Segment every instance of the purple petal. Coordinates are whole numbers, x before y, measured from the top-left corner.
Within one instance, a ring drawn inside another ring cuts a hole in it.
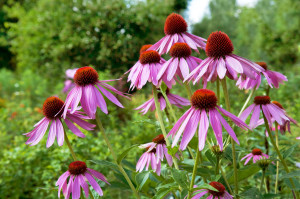
[[[68,127],[73,133],[79,137],[83,138],[86,137],[72,122],[67,119],[65,119],[65,122]]]
[[[85,177],[86,177],[90,184],[97,193],[101,196],[103,196],[103,192],[99,185],[98,184],[95,180],[89,173],[85,173]]]
[[[209,123],[206,112],[207,111],[203,110],[202,109],[201,114],[199,128],[198,132],[199,146],[199,151],[202,151],[205,145],[206,138],[209,125]]]

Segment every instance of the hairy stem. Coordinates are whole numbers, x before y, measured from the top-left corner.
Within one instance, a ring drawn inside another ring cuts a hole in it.
[[[237,168],[236,155],[235,144],[233,139],[231,136],[232,152],[233,163],[234,171],[234,182],[235,188],[234,186],[235,192],[235,198],[238,198],[238,185],[237,172]],[[227,87],[226,78],[225,78],[221,80],[225,101],[226,107],[228,112],[229,111],[230,113],[230,107],[229,96]]]
[[[75,162],[76,161],[78,160],[70,143],[67,135],[65,131],[64,133],[64,137],[68,147]]]
[[[189,100],[190,99],[192,95],[192,93],[190,85],[188,82],[186,82],[184,83],[188,96]]]
[[[218,77],[216,81],[216,85],[217,89],[216,87],[217,91],[217,100],[218,98],[217,104],[220,105],[220,80]]]
[[[231,195],[233,195],[234,194],[231,188],[229,183],[228,182],[226,175],[221,166],[221,162],[220,160],[219,168],[223,178],[228,188]]]
[[[97,113],[96,111],[96,121],[98,128],[99,128],[102,135],[113,157],[113,158],[119,169],[119,170],[125,178],[131,189],[136,197],[137,198],[139,199],[140,197],[134,186],[131,181],[129,177],[123,168],[122,165],[117,163],[117,156],[112,147],[103,127],[103,126]]]
[[[238,117],[240,117],[242,113],[245,109],[247,106],[249,102],[253,96],[256,90],[256,88],[253,88],[250,93],[243,106],[238,115]]]
[[[263,111],[262,112],[262,113],[264,121],[269,137],[274,148],[284,168],[287,173],[289,173],[290,172],[288,167],[286,163],[277,146],[270,129],[269,124]],[[299,198],[299,195],[297,191],[294,190],[296,190],[295,185],[292,179],[290,177],[289,180],[293,188],[293,194],[296,193],[297,197],[295,198]]]
[[[200,154],[201,153],[198,149],[197,152],[196,157],[193,169],[192,178],[191,180],[189,189],[188,194],[188,199],[191,199],[192,195],[192,190],[194,185],[195,177],[196,177],[198,162],[199,164]]]
[[[170,146],[170,143],[167,137],[167,135],[165,127],[163,121],[162,114],[160,108],[160,106],[158,100],[158,95],[157,90],[155,85],[152,85],[152,87],[155,103],[156,109],[157,115],[158,113],[158,118],[162,132],[164,136],[165,142],[166,140],[166,145],[169,146]],[[178,165],[177,160],[173,155],[172,157],[174,164],[175,168],[179,170],[179,166]]]
[[[265,169],[262,169],[262,177],[260,187],[260,191],[262,194],[262,190],[264,182],[265,173]]]
[[[277,160],[276,165],[276,171],[275,186],[275,193],[276,195],[278,189],[278,185],[279,169],[279,163]],[[278,125],[276,121],[275,124],[275,138],[276,146],[279,147],[278,140]],[[278,156],[277,157],[278,159]]]

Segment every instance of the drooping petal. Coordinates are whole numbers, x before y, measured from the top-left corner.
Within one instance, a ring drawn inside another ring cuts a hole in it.
[[[103,196],[103,192],[99,185],[98,184],[95,180],[90,174],[86,172],[85,175],[85,176],[90,184],[97,193],[101,196]]]
[[[65,121],[65,122],[68,127],[73,133],[79,137],[83,138],[86,137],[73,123],[66,118]]]
[[[94,176],[100,180],[108,184],[110,184],[107,180],[105,176],[101,173],[95,170],[88,168],[86,169]]]
[[[51,125],[50,126],[49,134],[48,137],[46,145],[47,149],[48,148],[53,145],[56,135],[56,120],[53,120]]]
[[[209,125],[209,123],[206,112],[207,111],[203,110],[202,109],[201,114],[199,128],[198,132],[199,146],[199,151],[202,151],[205,145],[206,138]]]
[[[59,146],[62,146],[64,141],[64,131],[63,126],[60,120],[58,119],[56,119],[56,127],[57,141]]]

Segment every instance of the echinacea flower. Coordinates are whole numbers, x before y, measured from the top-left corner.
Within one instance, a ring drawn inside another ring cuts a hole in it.
[[[70,106],[71,108],[70,114],[75,112],[80,102],[83,109],[91,119],[95,118],[95,114],[98,106],[106,115],[108,113],[107,106],[102,94],[108,98],[112,102],[123,109],[123,106],[115,96],[108,91],[109,90],[121,96],[126,97],[124,94],[105,82],[115,81],[113,80],[99,80],[97,71],[91,67],[87,66],[78,69],[75,74],[74,79],[76,86],[71,90],[67,96],[63,113],[64,119]]]
[[[204,59],[185,79],[184,81],[189,81],[194,80],[194,84],[202,78],[203,83],[205,88],[208,81],[214,82],[217,78],[222,79],[226,76],[231,79],[237,79],[237,74],[242,74],[252,79],[256,78],[255,77],[255,73],[265,71],[262,67],[255,63],[251,61],[236,55],[232,53],[234,49],[233,45],[229,37],[224,33],[220,31],[212,32],[207,40],[205,51],[208,58]]]
[[[175,13],[171,13],[167,18],[165,22],[164,28],[164,32],[166,36],[153,45],[152,46],[149,50],[155,50],[159,52],[159,54],[164,54],[168,52],[171,48],[171,47],[174,43],[181,42],[187,43],[191,48],[198,52],[198,48],[205,49],[205,45],[206,39],[197,36],[189,33],[187,31],[187,24],[183,17],[180,15]]]
[[[125,74],[129,72],[130,72],[128,76],[128,82],[131,81],[130,90],[132,90],[136,87],[137,89],[141,89],[147,82],[147,81],[152,82],[152,84],[158,87],[160,85],[161,81],[162,80],[158,80],[157,75],[162,66],[163,63],[165,63],[165,60],[161,58],[161,56],[156,51],[152,50],[147,50],[140,54],[139,60],[132,68],[128,70]],[[168,82],[166,77],[162,77],[162,79],[166,84],[170,89],[174,83],[175,85],[175,80],[169,81]]]
[[[156,175],[160,175],[161,169],[161,161],[163,161],[165,157],[170,167],[171,167],[173,163],[172,156],[168,154],[168,150],[166,146],[166,142],[163,135],[161,134],[153,138],[152,142],[140,145],[139,148],[147,149],[146,150],[146,151],[140,158],[137,163],[136,167],[136,171],[141,172],[146,166],[147,171],[149,166],[151,162],[151,165],[152,169],[158,174]],[[179,158],[178,154],[175,154],[175,157],[179,159]]]
[[[276,121],[279,125],[283,125],[286,121],[290,121],[288,117],[285,115],[285,111],[280,108],[276,105],[272,103],[269,96],[256,96],[254,99],[254,103],[244,110],[240,117],[241,120],[244,121],[246,120],[248,116],[252,113],[252,114],[249,125],[251,129],[253,129],[259,125],[261,123],[259,119],[260,115],[261,110],[262,111],[266,118],[271,129],[273,121]]]
[[[148,148],[146,148],[146,153],[145,151],[139,159],[136,165],[136,171],[139,172],[143,171],[145,167],[146,172],[147,171],[148,171],[150,163],[151,163],[151,168],[152,166],[153,171],[157,173],[157,175],[160,175],[161,169],[161,163],[159,160],[157,163],[157,159],[155,155],[156,153],[156,148],[152,148],[150,151],[150,147]]]
[[[72,88],[76,85],[75,84],[73,81],[74,76],[78,68],[74,68],[76,69],[67,69],[66,72],[66,76],[67,80],[65,80],[64,85],[63,92],[66,93]]]
[[[171,47],[170,51],[170,55],[173,57],[166,62],[165,62],[162,67],[158,74],[158,79],[160,79],[165,73],[167,77],[168,82],[175,78],[175,75],[179,76],[179,77],[182,81],[190,72],[191,71],[198,66],[198,64],[202,62],[202,60],[196,57],[192,56],[191,55],[192,52],[190,47],[185,43],[176,43]]]
[[[260,86],[261,82],[261,76],[263,75],[266,79],[268,83],[268,84],[271,88],[276,87],[274,88],[279,88],[279,84],[281,84],[285,81],[288,81],[286,77],[282,74],[278,72],[269,70],[267,64],[264,62],[255,62],[263,68],[265,69],[265,71],[261,71],[262,75],[260,73],[256,73],[255,75],[255,79],[252,79],[244,75],[241,75],[237,81],[236,85],[240,88],[238,89],[252,89],[256,88],[256,89]]]
[[[255,162],[257,161],[263,158],[263,157],[268,158],[270,157],[266,154],[262,153],[262,151],[260,149],[256,148],[254,149],[253,149],[251,153],[248,154],[241,159],[241,161],[245,159],[246,159],[246,160],[244,164],[245,166],[251,159],[252,157],[253,159],[253,163],[257,163]]]
[[[69,198],[71,193],[72,193],[72,199],[79,199],[81,195],[81,186],[85,194],[86,198],[88,198],[89,194],[89,187],[88,182],[96,192],[101,196],[103,196],[103,192],[101,188],[95,179],[95,178],[108,184],[109,184],[106,178],[103,174],[98,172],[98,171],[88,168],[87,167],[86,163],[81,161],[76,161],[69,164],[68,171],[67,171],[61,175],[56,183],[56,186],[58,186],[58,198],[60,198],[60,193],[62,189],[63,194],[65,197],[67,199]],[[69,178],[70,176],[69,181],[68,180],[68,176]]]
[[[29,138],[26,143],[32,146],[37,144],[43,137],[47,130],[49,125],[50,125],[49,133],[46,145],[47,148],[51,146],[54,142],[56,136],[57,138],[57,142],[59,146],[62,146],[64,141],[64,131],[62,123],[61,119],[63,119],[67,126],[73,133],[79,137],[83,138],[86,136],[72,123],[75,123],[84,129],[88,130],[92,130],[96,126],[93,124],[91,124],[81,119],[91,119],[86,116],[81,112],[76,109],[73,113],[68,109],[66,113],[66,117],[62,118],[62,109],[65,103],[57,97],[53,96],[46,99],[43,105],[43,110],[44,118],[34,125],[35,129],[30,132],[25,134]]]
[[[171,94],[168,88],[166,91],[166,94],[170,102],[170,104],[174,105],[180,108],[182,108],[182,106],[186,106],[190,105],[190,101],[189,100],[174,94]],[[143,114],[143,115],[147,113],[149,110],[154,111],[156,107],[155,106],[155,102],[153,96],[151,99],[147,101],[143,104],[133,110],[142,110],[139,112]],[[166,108],[166,101],[162,93],[158,93],[158,100],[160,105],[160,109],[163,110]]]
[[[218,182],[214,181],[213,181],[208,184],[210,185],[219,191],[215,191],[208,189],[201,189],[194,191],[194,195],[195,194],[192,198],[193,199],[199,199],[201,198],[206,194],[210,195],[205,199],[233,199],[233,196],[228,193],[225,188],[224,185]],[[198,186],[194,186],[195,188]]]
[[[209,124],[211,124],[213,130],[219,146],[220,146],[220,150],[223,150],[222,131],[222,125],[232,138],[239,144],[239,142],[233,130],[227,122],[219,112],[219,111],[225,116],[232,120],[236,125],[245,130],[249,128],[245,123],[236,116],[217,105],[217,98],[214,92],[210,90],[206,89],[199,89],[192,95],[191,100],[191,108],[186,112],[183,115],[176,123],[169,133],[168,136],[172,135],[173,139],[172,148],[176,145],[180,137],[183,133],[182,139],[180,145],[180,149],[184,150],[194,135],[198,126],[199,151],[203,150],[205,143]],[[207,114],[210,116],[208,120]]]

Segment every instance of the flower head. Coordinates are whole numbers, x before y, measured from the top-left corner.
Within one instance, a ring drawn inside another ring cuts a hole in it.
[[[260,111],[262,111],[266,118],[268,122],[270,127],[272,127],[272,123],[275,121],[280,125],[285,125],[283,124],[290,121],[290,120],[286,115],[284,110],[279,107],[271,102],[271,100],[269,96],[256,96],[254,99],[254,103],[244,110],[240,117],[241,120],[245,121],[250,114],[252,113],[252,115],[250,121],[250,128],[253,129],[257,127],[259,125],[264,124],[259,119],[260,115]]]
[[[220,113],[232,120],[235,124],[243,129],[248,129],[249,127],[242,121],[234,115],[217,105],[217,98],[214,92],[210,90],[206,89],[199,89],[192,95],[191,100],[191,107],[176,123],[167,136],[172,136],[174,140],[173,141],[172,148],[176,145],[180,137],[183,133],[182,139],[180,145],[180,149],[184,150],[194,135],[198,127],[199,150],[201,151],[204,147],[206,139],[208,128],[211,123],[211,125],[221,151],[223,150],[222,131],[222,125],[232,138],[239,144],[239,142],[233,130],[227,122]],[[210,118],[208,120],[207,114]]]
[[[151,165],[152,169],[158,174],[156,175],[160,175],[161,167],[161,161],[163,161],[165,157],[170,167],[173,163],[172,156],[168,154],[168,151],[164,137],[161,133],[153,139],[152,142],[141,145],[140,148],[142,148],[146,149],[146,152],[142,155],[137,163],[136,167],[136,171],[137,171],[141,172],[146,166],[147,171],[149,166],[151,162]],[[174,155],[178,158],[179,158],[178,154]]]
[[[64,119],[70,106],[72,111],[69,113],[74,113],[78,107],[79,103],[80,102],[83,109],[87,114],[90,118],[95,118],[95,114],[98,106],[106,115],[108,113],[107,106],[102,94],[108,98],[112,102],[123,109],[123,106],[115,96],[108,91],[109,90],[121,96],[126,97],[123,93],[117,90],[105,82],[115,81],[113,80],[99,80],[97,71],[91,67],[88,66],[80,68],[75,72],[74,81],[76,85],[69,93],[65,102],[63,114]]]
[[[134,88],[141,89],[147,82],[152,82],[152,84],[158,87],[160,87],[159,86],[163,80],[170,89],[174,83],[175,85],[175,80],[168,81],[166,78],[159,79],[158,80],[157,75],[162,66],[162,64],[166,62],[165,61],[156,51],[147,49],[149,50],[147,50],[140,54],[139,61],[129,70],[124,74],[129,73],[128,78],[128,82],[131,81],[130,89],[133,90]]]
[[[57,137],[58,146],[62,146],[64,141],[64,131],[62,123],[62,119],[66,123],[67,127],[76,135],[83,138],[86,136],[72,123],[75,123],[84,129],[88,130],[92,130],[95,126],[94,124],[90,124],[82,119],[90,119],[89,117],[85,116],[83,112],[77,111],[80,109],[76,109],[72,114],[70,110],[67,110],[65,118],[62,118],[62,113],[64,102],[57,97],[53,96],[46,99],[43,105],[43,113],[45,117],[36,124],[34,125],[35,129],[30,132],[25,134],[29,138],[26,143],[32,146],[37,144],[43,137],[47,130],[49,125],[50,125],[49,133],[47,142],[46,147],[50,147],[54,142],[56,135]]]
[[[268,84],[272,89],[274,85],[275,88],[279,88],[279,84],[281,84],[285,81],[287,81],[287,77],[282,74],[278,72],[269,70],[267,64],[264,62],[255,62],[259,65],[265,70],[260,73],[255,73],[255,77],[256,78],[252,79],[244,75],[241,75],[238,80],[236,84],[240,89],[256,89],[260,86],[262,77],[263,75],[267,81]]]
[[[241,161],[245,159],[246,159],[246,160],[244,164],[245,166],[251,159],[252,157],[253,159],[253,163],[256,163],[256,161],[262,159],[263,157],[268,158],[270,157],[266,154],[262,153],[262,151],[260,149],[256,148],[254,148],[251,153],[248,154],[241,159]]]
[[[60,193],[62,189],[63,194],[67,199],[69,198],[71,193],[72,193],[72,198],[75,199],[79,199],[81,194],[81,186],[85,194],[86,198],[88,198],[89,194],[89,190],[88,183],[92,186],[95,191],[101,196],[103,196],[103,192],[101,188],[95,179],[95,178],[108,184],[109,184],[105,176],[97,171],[94,170],[87,167],[86,163],[81,161],[76,161],[69,164],[68,171],[61,175],[56,183],[56,186],[58,186],[58,196],[60,199]],[[69,178],[70,176],[69,181],[68,180],[68,176]]]
[[[166,78],[169,82],[170,81],[176,78],[177,76],[182,80],[186,77],[187,77],[190,72],[191,71],[200,63],[203,61],[197,57],[191,56],[191,49],[187,43],[182,43],[178,42],[173,45],[170,50],[170,55],[173,57],[166,62],[165,62],[162,67],[158,74],[158,79]]]
[[[182,108],[182,106],[186,106],[190,105],[190,104],[189,100],[174,94],[169,93],[169,89],[167,89],[166,94],[171,104],[176,106],[180,108]],[[155,106],[155,102],[153,96],[151,99],[147,101],[143,104],[133,110],[140,110],[140,111],[143,115],[147,113],[149,110],[154,111],[156,107]],[[161,93],[158,93],[158,100],[160,104],[160,109],[163,110],[166,108],[166,103],[165,99]]]
[[[221,31],[217,31],[210,34],[209,38],[207,40],[207,44],[205,50],[208,57],[201,62],[185,79],[184,81],[194,81],[194,84],[202,78],[203,83],[205,88],[208,81],[214,81],[218,79],[222,79],[226,76],[231,79],[237,79],[237,74],[242,74],[249,78],[254,79],[256,73],[264,71],[262,67],[257,64],[246,59],[236,55],[232,53],[234,49],[233,45],[228,35]]]
[[[195,191],[194,193],[197,193],[191,198],[194,199],[198,199],[202,198],[205,194],[209,194],[210,195],[206,198],[213,199],[233,199],[233,198],[226,190],[224,185],[218,182],[214,181],[213,181],[208,184],[210,185],[218,191],[216,191],[208,189],[200,189]],[[196,187],[198,186],[193,186]]]
[[[156,43],[149,49],[152,50],[156,50],[161,54],[168,53],[171,48],[171,47],[174,43],[181,42],[187,43],[190,47],[191,48],[198,52],[198,48],[206,49],[205,48],[205,44],[206,40],[202,38],[187,32],[187,24],[183,17],[180,15],[175,13],[171,13],[167,18],[165,22],[164,31],[166,36],[164,37]]]

